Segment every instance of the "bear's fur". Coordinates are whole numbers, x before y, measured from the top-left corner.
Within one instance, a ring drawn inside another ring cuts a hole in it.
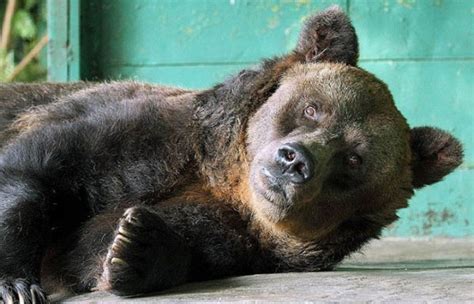
[[[439,181],[462,162],[462,145],[447,132],[428,127],[411,129],[395,106],[386,85],[369,73],[357,67],[358,48],[356,34],[346,15],[336,6],[309,18],[303,29],[296,50],[282,57],[266,60],[254,68],[245,70],[208,90],[194,91],[132,82],[22,85],[0,85],[1,157],[0,162],[0,295],[6,303],[48,301],[40,284],[49,290],[60,287],[77,293],[100,289],[126,295],[162,290],[185,282],[251,273],[328,270],[369,240],[378,237],[383,228],[397,219],[396,210],[406,207],[414,189]]]

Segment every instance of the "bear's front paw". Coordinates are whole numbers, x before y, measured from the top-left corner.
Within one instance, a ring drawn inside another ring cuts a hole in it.
[[[0,303],[9,304],[14,304],[18,303],[22,304],[37,303],[39,304],[44,303],[49,303],[48,299],[45,293],[39,284],[35,283],[31,280],[23,279],[0,279]]]
[[[109,248],[103,267],[103,272],[98,287],[119,295],[131,295],[161,290],[185,281],[189,255],[180,236],[173,232],[164,222],[159,215],[145,207],[134,207],[126,210],[118,225],[113,242]]]

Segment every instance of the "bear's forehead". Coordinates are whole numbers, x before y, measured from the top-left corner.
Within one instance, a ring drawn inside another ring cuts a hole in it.
[[[343,119],[350,117],[366,118],[368,116],[375,116],[379,115],[392,118],[395,120],[404,120],[394,103],[392,96],[387,86],[373,75],[363,69],[338,63],[314,63],[312,64],[305,64],[298,65],[288,72],[282,81],[282,86],[287,93],[287,96],[291,96],[290,102],[294,103],[303,102],[308,103],[317,102],[321,106],[323,110],[333,113],[340,113]]]
[[[348,102],[363,105],[393,107],[393,101],[387,86],[373,75],[359,68],[337,63],[318,63],[314,64],[299,65],[290,71],[283,80],[283,85],[288,84],[291,86],[296,94],[305,96],[309,98],[318,96],[323,99],[322,102],[330,102],[335,104]]]

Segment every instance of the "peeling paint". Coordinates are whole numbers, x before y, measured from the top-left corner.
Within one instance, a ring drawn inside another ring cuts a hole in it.
[[[414,0],[397,0],[397,3],[402,6],[409,9],[413,8],[414,4],[415,6],[416,1]]]

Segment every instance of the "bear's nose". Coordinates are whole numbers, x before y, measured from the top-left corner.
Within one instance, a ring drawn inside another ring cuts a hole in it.
[[[280,166],[281,170],[282,177],[286,178],[291,182],[297,184],[301,184],[306,182],[312,178],[313,174],[313,163],[309,153],[304,146],[296,143],[286,143],[278,149],[276,157],[276,163]]]

